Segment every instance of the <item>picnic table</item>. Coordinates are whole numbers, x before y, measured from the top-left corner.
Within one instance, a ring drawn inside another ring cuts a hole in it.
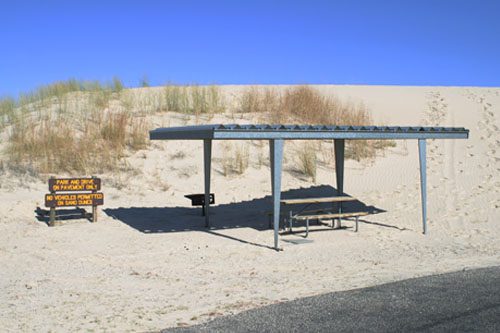
[[[289,231],[292,232],[293,224],[293,220],[302,221],[306,221],[306,232],[305,237],[308,237],[309,227],[309,220],[313,220],[315,219],[319,221],[323,219],[332,219],[332,228],[335,228],[335,219],[338,219],[338,228],[341,228],[341,217],[356,217],[355,231],[358,232],[358,220],[359,216],[367,215],[369,212],[356,212],[342,213],[342,202],[355,201],[358,199],[350,196],[336,196],[332,197],[301,198],[300,198],[296,199],[286,199],[280,200],[281,204],[290,206],[293,205],[305,205],[301,209],[294,213],[292,209],[289,210],[288,223],[289,221]],[[313,210],[305,210],[312,205],[323,203],[338,203],[337,212],[331,212],[324,208]]]
[[[354,201],[358,199],[348,196],[335,196],[333,197],[318,197],[314,198],[292,199],[285,199],[281,200],[281,203],[285,205],[300,204],[307,204],[326,203],[333,202],[331,203],[337,202],[350,201]]]

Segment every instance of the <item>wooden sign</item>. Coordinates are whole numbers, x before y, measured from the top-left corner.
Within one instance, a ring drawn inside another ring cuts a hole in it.
[[[60,194],[56,194],[54,193],[45,195],[45,206],[53,208],[57,207],[80,206],[94,206],[103,205],[104,201],[104,197],[103,193],[82,193]]]
[[[101,190],[101,179],[96,177],[89,178],[49,178],[49,190],[51,193],[45,195],[45,206],[50,208],[49,226],[53,226],[56,225],[56,208],[74,206],[78,207],[85,206],[92,206],[92,222],[97,222],[97,206],[104,204],[104,194],[96,191]],[[81,210],[85,217],[87,214],[83,208]],[[58,192],[74,192],[72,193],[56,193]],[[88,192],[86,193],[77,193],[79,192]]]
[[[99,191],[101,188],[101,182],[100,178],[49,178],[49,192],[70,191]]]

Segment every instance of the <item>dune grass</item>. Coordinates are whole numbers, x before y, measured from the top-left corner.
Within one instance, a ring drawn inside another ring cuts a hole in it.
[[[12,126],[6,151],[10,163],[21,168],[29,166],[41,173],[82,173],[86,174],[107,172],[116,170],[127,149],[134,151],[145,147],[147,142],[147,132],[149,128],[143,120],[138,120],[126,112],[107,113],[103,116],[83,118],[79,117],[70,119],[66,113],[47,118],[26,118]],[[77,129],[77,123],[82,124],[81,129]]]
[[[148,140],[149,122],[147,116],[159,112],[173,111],[196,115],[217,113],[225,111],[225,105],[218,86],[205,86],[167,85],[161,91],[141,94],[133,91],[127,91],[119,77],[114,77],[110,82],[82,81],[71,79],[42,86],[30,92],[20,95],[19,99],[7,98],[0,99],[0,129],[7,128],[8,138],[4,153],[8,164],[15,170],[22,170],[28,167],[42,174],[60,173],[77,174],[103,173],[115,170],[124,162],[123,158],[126,154],[146,147]]]
[[[16,100],[10,97],[5,97],[0,99],[0,129],[4,128],[6,125],[12,122],[14,116],[14,112],[16,107]]]
[[[239,112],[246,113],[265,113],[268,121],[276,123],[288,123],[292,122],[304,124],[317,124],[366,125],[371,124],[372,120],[369,110],[361,104],[357,105],[349,102],[344,102],[337,98],[332,96],[324,96],[315,88],[308,86],[298,86],[289,88],[281,93],[274,89],[270,88],[264,88],[250,87],[243,92],[240,98],[239,107]]]
[[[96,96],[110,98],[112,93],[120,93],[124,88],[122,81],[118,77],[114,77],[112,81],[107,83],[102,83],[98,81],[83,81],[74,79],[70,79],[65,81],[57,81],[53,83],[41,86],[29,92],[20,94],[17,105],[22,106],[30,105],[34,107],[47,107],[55,102],[60,103],[67,99],[69,94],[79,92],[86,92],[91,93]]]
[[[168,84],[165,88],[165,98],[168,111],[190,114],[213,114],[225,111],[226,107],[220,91],[220,87],[213,85],[207,86],[189,85],[180,85]]]
[[[350,102],[345,102],[333,96],[324,96],[316,89],[306,85],[288,88],[281,93],[271,88],[250,87],[243,92],[239,101],[239,112],[262,114],[265,121],[273,123],[332,125],[347,125],[360,126],[373,124],[370,112],[363,104],[357,104]],[[395,145],[395,141],[387,140],[347,140],[346,145],[346,158],[358,160],[375,157],[378,151]],[[307,149],[299,149],[298,154],[299,169],[306,175],[314,179],[317,160],[315,155],[319,148],[313,145]]]
[[[119,100],[124,87],[119,78],[115,78],[108,84],[72,80],[46,85],[26,94],[22,94],[18,100],[3,99],[0,104],[0,111],[8,136],[4,153],[8,164],[12,170],[32,169],[41,174],[61,173],[76,174],[102,173],[112,171],[119,167],[125,153],[146,147],[149,125],[146,119],[124,109],[110,109],[110,103],[115,100]]]
[[[249,146],[247,142],[230,143],[224,143],[223,155],[220,161],[223,176],[229,176],[234,174],[239,175],[243,174],[247,170],[249,166],[250,155],[249,150]]]
[[[316,181],[317,167],[317,145],[313,142],[305,141],[300,147],[297,153],[298,159],[298,171],[307,176],[311,178],[314,183]]]
[[[169,84],[161,88],[127,90],[119,78],[115,77],[109,82],[68,80],[46,85],[20,96],[17,100],[9,97],[0,99],[0,132],[7,140],[4,145],[4,164],[15,170],[33,170],[42,174],[97,174],[117,170],[125,162],[124,157],[133,152],[144,148],[148,145],[149,116],[161,112],[177,112],[195,116],[204,115],[210,116],[227,111],[227,106],[220,87],[213,85],[206,86]],[[314,87],[300,86],[280,91],[267,88],[248,87],[237,99],[237,112],[251,113],[266,122],[281,123],[367,125],[372,123],[370,112],[364,106],[343,102],[334,97],[321,95]],[[249,166],[249,149],[244,145],[237,145],[228,150],[222,165],[225,174],[242,174]],[[394,144],[390,141],[347,141],[346,157],[359,160],[374,157],[376,152]],[[314,179],[316,174],[317,154],[320,145],[303,146],[297,153],[299,169],[306,175]]]

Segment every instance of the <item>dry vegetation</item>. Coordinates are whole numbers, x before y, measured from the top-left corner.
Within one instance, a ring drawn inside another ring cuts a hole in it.
[[[196,116],[196,122],[201,114],[208,120],[217,113],[228,111],[226,103],[219,86],[187,86],[170,84],[160,89],[144,90],[127,90],[118,78],[114,78],[110,83],[88,82],[73,80],[53,83],[21,96],[16,100],[12,98],[0,98],[0,133],[6,140],[4,147],[5,162],[1,168],[9,167],[13,170],[32,170],[37,173],[98,174],[123,168],[125,162],[123,158],[133,152],[146,147],[148,143],[149,116],[163,112],[175,112]],[[299,86],[280,92],[270,89],[248,88],[240,96],[236,108],[238,112],[256,114],[263,122],[280,123],[366,125],[372,122],[369,111],[362,105],[341,102],[338,98],[322,96],[317,90],[308,86]],[[222,170],[225,175],[244,173],[249,164],[249,148],[246,143],[229,146],[222,159]],[[376,151],[394,143],[383,141],[352,141],[347,143],[346,156],[358,160],[375,156]],[[300,172],[314,179],[316,174],[316,153],[322,145],[305,143],[298,151],[298,164]],[[149,84],[145,77],[140,83],[146,88]]]
[[[41,87],[33,91],[22,95],[16,100],[11,97],[0,99],[0,130],[7,134],[7,141],[4,151],[8,167],[15,171],[29,169],[42,174],[60,173],[77,174],[85,174],[109,172],[122,167],[124,162],[123,157],[129,153],[146,147],[149,128],[148,115],[170,111],[196,115],[205,114],[215,114],[226,109],[218,86],[191,86],[167,85],[163,89],[143,94],[130,90],[125,90],[123,83],[116,77],[106,85],[96,81],[91,82],[72,80],[57,82]],[[141,81],[142,86],[147,86],[147,78]]]
[[[15,100],[12,98],[8,97],[6,98],[0,99],[0,130],[2,129],[8,124],[12,122],[14,115],[15,108],[16,104]]]
[[[317,161],[317,147],[314,142],[305,141],[300,147],[298,151],[298,170],[303,174],[311,178],[314,183],[316,181]]]
[[[249,166],[249,145],[245,142],[239,142],[237,143],[226,143],[223,150],[223,155],[221,159],[222,174],[225,176],[228,176],[232,174],[243,174]]]
[[[225,110],[225,105],[221,95],[219,87],[215,86],[198,86],[196,85],[192,86],[166,85],[165,90],[166,106],[169,111],[192,114],[205,114],[209,113],[212,114],[222,112]]]
[[[261,113],[265,115],[267,121],[273,123],[289,123],[331,125],[331,124],[352,125],[369,125],[372,121],[369,111],[362,104],[358,105],[351,103],[342,102],[337,98],[330,96],[323,96],[314,88],[307,86],[300,86],[290,88],[281,93],[271,88],[266,88],[260,89],[256,87],[251,87],[242,93],[240,99],[240,103],[239,111],[245,113]]]
[[[260,89],[256,87],[250,87],[241,95],[239,111],[245,113],[249,112],[262,114],[264,121],[272,123],[285,123],[331,125],[348,125],[359,126],[372,124],[372,119],[369,110],[362,104],[356,104],[342,101],[335,97],[321,95],[319,91],[309,86],[299,86],[287,89],[282,95],[271,88]],[[378,150],[395,145],[394,141],[384,140],[348,140],[346,146],[346,158],[358,160],[375,157]],[[299,171],[315,180],[316,175],[317,152],[321,147],[306,142],[297,152]]]
[[[101,173],[114,170],[121,166],[122,158],[128,150],[134,151],[146,147],[149,126],[146,119],[120,107],[111,108],[110,104],[120,99],[124,86],[118,78],[114,78],[111,84],[105,85],[95,82],[81,82],[74,80],[59,82],[42,87],[28,94],[22,95],[18,101],[2,100],[2,124],[7,130],[8,137],[5,152],[10,167],[15,170],[22,170],[28,167],[41,174],[56,173]]]

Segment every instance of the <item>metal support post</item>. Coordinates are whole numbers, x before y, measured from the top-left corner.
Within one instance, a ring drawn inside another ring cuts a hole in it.
[[[210,191],[210,187],[211,167],[212,139],[205,139],[204,142],[204,203],[205,225],[207,227],[209,227],[209,219]]]
[[[422,212],[423,230],[423,234],[427,234],[427,210],[426,203],[427,199],[426,192],[426,139],[418,139],[419,152],[420,172],[420,180],[421,196]]]
[[[272,192],[273,202],[273,211],[274,233],[274,248],[279,251],[278,242],[280,215],[281,182],[282,165],[283,151],[283,139],[274,139],[269,141],[270,147],[271,173]]]
[[[334,139],[335,162],[336,180],[337,191],[337,195],[339,196],[343,195],[344,173],[344,162],[345,140],[343,139]],[[338,213],[341,214],[342,212],[342,202],[338,202]],[[341,226],[341,217],[338,218],[338,228],[342,227]],[[334,219],[332,222],[332,227],[334,227]]]

